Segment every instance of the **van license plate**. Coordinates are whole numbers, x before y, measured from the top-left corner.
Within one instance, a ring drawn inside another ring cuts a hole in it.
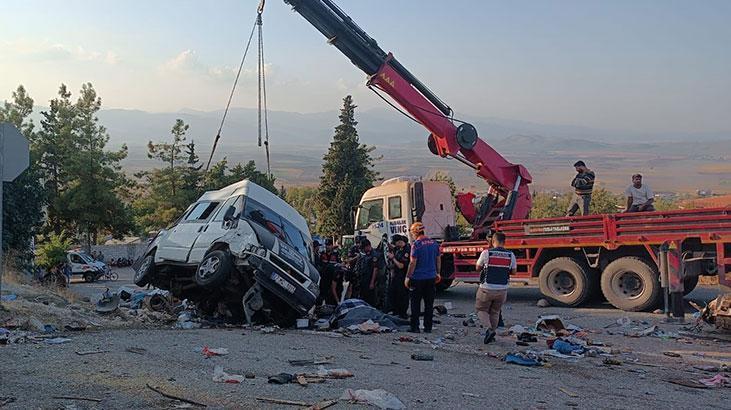
[[[273,272],[271,275],[271,279],[280,286],[282,287],[290,293],[294,294],[296,289],[295,290],[295,286],[290,283],[276,273]]]

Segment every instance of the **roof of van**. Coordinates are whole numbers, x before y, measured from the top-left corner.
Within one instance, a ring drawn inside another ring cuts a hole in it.
[[[310,232],[306,221],[296,210],[283,200],[269,191],[253,182],[248,180],[243,180],[217,190],[205,192],[199,199],[199,201],[224,201],[232,196],[243,195],[251,198],[261,203],[286,219],[301,231],[310,236]]]

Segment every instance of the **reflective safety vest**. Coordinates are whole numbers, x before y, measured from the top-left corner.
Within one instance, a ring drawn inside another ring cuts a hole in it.
[[[488,250],[488,260],[487,264],[483,266],[480,279],[481,283],[500,285],[507,285],[509,282],[509,278],[511,270],[512,259],[513,253],[501,247],[499,248],[493,248]]]

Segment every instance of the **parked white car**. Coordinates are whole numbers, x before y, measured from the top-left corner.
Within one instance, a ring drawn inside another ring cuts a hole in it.
[[[134,280],[139,287],[149,284],[171,291],[175,296],[195,301],[204,312],[211,313],[224,307],[239,320],[256,321],[259,317],[288,324],[311,309],[317,297],[320,276],[313,264],[312,239],[305,219],[293,208],[279,197],[250,181],[244,180],[219,190],[206,192],[194,203],[172,227],[159,233],[151,242],[143,255],[133,266],[136,272]]]

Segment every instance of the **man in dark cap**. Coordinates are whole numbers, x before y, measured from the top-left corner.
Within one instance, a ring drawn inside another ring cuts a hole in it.
[[[376,282],[378,273],[382,266],[380,262],[384,259],[379,257],[368,239],[363,239],[361,243],[361,256],[356,264],[355,269],[359,278],[360,294],[360,298],[373,307],[376,305]]]
[[[407,313],[409,302],[409,296],[408,289],[403,285],[405,280],[410,258],[410,249],[408,245],[408,240],[405,236],[396,234],[392,238],[392,247],[387,254],[389,271],[388,302],[388,311],[404,319],[408,318]]]

